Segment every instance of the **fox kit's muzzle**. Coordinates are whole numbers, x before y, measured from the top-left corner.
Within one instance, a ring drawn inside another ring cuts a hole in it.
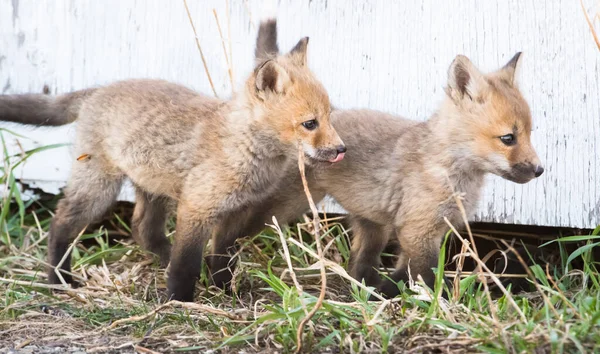
[[[504,176],[506,178],[514,182],[523,184],[528,182],[533,179],[539,177],[544,173],[544,169],[541,165],[532,163],[517,163],[512,167],[510,172]]]
[[[337,147],[336,152],[336,157],[333,159],[332,159],[328,161],[334,163],[343,160],[344,157],[347,150],[345,146],[343,145],[341,145]]]

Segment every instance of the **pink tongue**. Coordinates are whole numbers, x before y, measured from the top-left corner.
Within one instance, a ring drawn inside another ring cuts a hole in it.
[[[335,159],[332,159],[328,161],[333,163],[341,161],[344,158],[345,154],[346,153],[339,153],[336,157]]]

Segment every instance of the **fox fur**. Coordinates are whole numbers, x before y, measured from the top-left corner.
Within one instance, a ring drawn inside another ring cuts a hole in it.
[[[203,247],[211,237],[219,238],[218,231],[224,229],[223,224],[249,205],[259,204],[272,193],[280,180],[297,165],[298,144],[304,147],[308,163],[316,164],[337,162],[344,156],[345,145],[329,122],[331,108],[326,91],[307,66],[306,55],[308,40],[306,36],[286,55],[276,55],[259,61],[240,92],[227,102],[199,94],[182,86],[159,80],[126,80],[106,86],[79,91],[56,97],[29,94],[0,96],[0,120],[35,125],[63,125],[77,120],[74,156],[87,154],[90,158],[74,162],[64,197],[59,203],[49,231],[49,278],[50,283],[61,282],[54,270],[67,251],[69,244],[84,227],[105,214],[116,198],[126,177],[133,182],[136,192],[136,203],[132,226],[134,238],[148,250],[157,254],[163,266],[168,266],[168,290],[170,298],[186,301],[193,300],[194,288],[201,268]],[[176,234],[172,248],[164,233],[165,221],[170,207],[177,204]],[[69,254],[62,266],[62,277],[71,283]]]
[[[392,297],[398,294],[397,281],[421,276],[428,286],[432,287],[442,239],[449,228],[443,218],[460,228],[464,222],[454,196],[459,195],[469,217],[476,210],[486,174],[491,173],[517,183],[525,183],[542,174],[543,168],[530,140],[532,121],[529,107],[515,83],[515,73],[520,57],[518,52],[506,65],[495,72],[484,74],[465,56],[458,55],[449,67],[446,94],[438,110],[426,121],[420,122],[372,110],[333,110],[331,123],[349,148],[345,160],[327,169],[309,168],[306,173],[310,190],[316,201],[330,194],[348,212],[353,234],[350,274],[379,289],[384,295]],[[214,251],[223,253],[210,265],[216,283],[226,286],[231,279],[232,262],[227,253],[238,237],[256,234],[275,216],[280,223],[291,222],[308,209],[301,182],[298,171],[290,169],[284,183],[266,200],[247,208],[228,223],[214,247]],[[393,237],[398,239],[400,251],[397,267],[390,280],[382,281],[377,271],[382,251]],[[278,51],[273,38],[259,38],[256,45],[271,45],[255,50],[263,56],[277,55]],[[271,22],[259,35],[276,34],[276,26]]]

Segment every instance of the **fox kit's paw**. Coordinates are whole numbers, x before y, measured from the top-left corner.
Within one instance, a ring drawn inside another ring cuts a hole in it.
[[[394,298],[400,294],[400,290],[396,282],[390,279],[386,279],[379,288],[379,292],[380,292],[382,296],[388,299]],[[449,291],[453,290],[453,285],[448,278],[444,278],[444,282],[446,286],[441,292],[441,297],[447,300],[449,299]],[[426,284],[430,289],[434,289],[434,284]],[[377,298],[371,296],[370,300],[377,300]]]
[[[228,268],[224,268],[212,274],[212,279],[213,285],[229,293],[231,292],[231,288],[232,274]]]
[[[168,296],[169,300],[174,300],[186,302],[192,302],[194,299],[194,291],[195,287],[196,279],[187,279],[168,277]]]
[[[168,258],[159,257],[159,268],[162,269],[167,269],[170,262],[170,259]]]
[[[73,278],[70,274],[62,273],[61,274],[62,278],[66,284],[70,284],[72,288],[78,288],[82,286],[83,284],[73,279]],[[63,283],[59,277],[55,272],[54,269],[50,269],[48,273],[48,283],[50,284],[59,285],[63,285]]]
[[[218,288],[230,293],[231,287],[231,282],[233,278],[233,272],[235,268],[235,262],[232,262],[232,258],[228,256],[207,256],[207,262],[208,266],[213,285]]]
[[[147,251],[151,252],[153,254],[158,257],[159,261],[159,265],[161,269],[167,268],[170,261],[171,247],[172,247],[170,243],[166,237],[159,242],[155,241],[154,243],[146,247]]]
[[[55,272],[53,267],[52,269],[48,270],[48,283],[58,285],[62,284],[62,282],[58,275]],[[63,273],[64,274],[61,274],[64,281],[68,284],[69,284],[73,283],[73,279],[71,275]]]
[[[170,261],[170,252],[159,252],[161,253],[151,251],[154,256],[159,259],[158,260],[159,268],[162,269],[167,269],[169,265]]]
[[[388,299],[391,299],[395,297],[400,294],[400,290],[398,287],[397,282],[395,282],[389,279],[385,279],[379,287],[379,293],[384,297]]]

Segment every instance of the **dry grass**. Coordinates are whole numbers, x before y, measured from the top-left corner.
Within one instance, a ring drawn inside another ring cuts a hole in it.
[[[152,256],[140,250],[126,235],[130,210],[126,209],[103,223],[108,229],[97,231],[97,225],[87,230],[74,247],[74,273],[85,285],[76,289],[46,285],[44,269],[46,231],[53,203],[31,203],[25,210],[23,223],[19,222],[17,203],[11,205],[0,248],[0,293],[4,299],[0,315],[0,348],[46,349],[59,347],[67,350],[84,349],[89,352],[125,351],[152,352],[219,349],[225,352],[248,352],[293,351],[297,349],[297,330],[310,309],[317,309],[302,331],[303,346],[306,351],[378,352],[392,350],[405,350],[409,352],[484,352],[538,350],[544,351],[575,350],[594,350],[598,333],[583,334],[582,327],[596,328],[597,316],[589,310],[589,299],[598,298],[597,273],[590,272],[594,264],[587,253],[581,253],[587,260],[581,271],[569,269],[563,274],[560,266],[550,265],[539,275],[536,265],[527,267],[536,283],[531,292],[515,295],[507,288],[503,294],[482,285],[488,282],[504,287],[508,278],[488,267],[495,261],[484,262],[458,230],[456,238],[463,251],[443,255],[442,261],[456,268],[446,275],[459,275],[458,289],[447,301],[438,297],[443,287],[440,277],[435,289],[429,290],[417,283],[409,284],[401,296],[392,300],[371,302],[365,301],[371,290],[348,276],[344,268],[348,261],[349,233],[340,217],[324,217],[318,224],[324,246],[320,257],[313,238],[314,220],[307,218],[293,227],[281,227],[276,223],[259,235],[240,241],[239,266],[234,279],[237,295],[230,296],[207,285],[205,271],[197,288],[198,294],[195,303],[165,302],[165,275]],[[463,258],[463,265],[473,259],[480,268],[460,269],[450,260]],[[326,268],[327,288],[322,288],[320,268]],[[324,289],[322,305],[316,307],[321,289]],[[473,240],[481,246],[482,239],[472,233]]]
[[[212,90],[215,97],[219,97],[217,93],[211,76],[201,47],[197,32],[187,4],[187,0],[183,0],[183,1],[188,18],[194,34],[196,44],[200,55],[202,60],[206,75]],[[215,15],[216,17],[216,12]]]
[[[521,235],[517,243],[507,243],[501,230],[455,230],[445,246],[440,261],[436,287],[431,290],[414,281],[399,285],[404,292],[394,300],[366,301],[369,295],[380,296],[349,276],[345,270],[349,256],[349,231],[340,217],[305,218],[297,224],[283,227],[275,221],[259,235],[239,241],[238,264],[233,283],[236,294],[231,296],[209,286],[204,268],[194,303],[165,302],[165,276],[153,256],[142,251],[129,239],[130,206],[118,211],[99,228],[95,225],[83,232],[73,245],[73,274],[84,286],[74,289],[67,286],[46,284],[45,269],[47,229],[56,200],[22,202],[12,170],[35,151],[16,156],[4,156],[2,213],[0,220],[0,350],[14,349],[26,352],[63,351],[155,353],[172,351],[273,352],[383,352],[390,351],[414,353],[529,352],[597,352],[600,348],[600,279],[596,267],[598,228],[591,236],[566,238],[541,248],[537,235],[511,231],[508,236]],[[227,52],[220,25],[219,30],[232,86],[231,35],[227,16],[229,48]],[[210,85],[217,97],[187,5],[184,1]],[[455,280],[448,300],[439,297],[444,289],[443,274]],[[528,291],[514,295],[511,280],[524,280]],[[600,14],[586,18],[598,44],[593,21],[600,21]],[[506,267],[493,267],[504,259]]]
[[[591,15],[585,7],[583,0],[579,0],[587,23],[589,27],[594,40],[599,50],[600,50],[600,38],[598,34],[597,28],[600,28],[600,2],[598,2],[596,6],[597,10],[594,12],[593,10]]]

